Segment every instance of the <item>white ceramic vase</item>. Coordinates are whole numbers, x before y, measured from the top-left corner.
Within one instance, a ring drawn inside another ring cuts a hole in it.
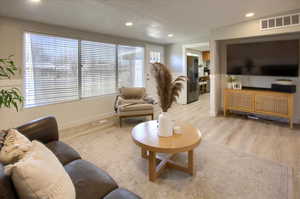
[[[162,137],[169,137],[173,135],[173,123],[170,117],[169,113],[165,112],[162,112],[159,116],[159,128],[158,135]]]
[[[227,88],[230,89],[234,88],[233,87],[233,83],[232,82],[228,82],[227,84]]]

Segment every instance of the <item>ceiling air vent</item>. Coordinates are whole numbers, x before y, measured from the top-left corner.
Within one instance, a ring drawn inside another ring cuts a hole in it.
[[[298,14],[294,14],[288,15],[280,16],[264,19],[262,19],[260,24],[261,30],[268,30],[278,28],[282,28],[292,26],[300,25],[300,13],[296,13]]]

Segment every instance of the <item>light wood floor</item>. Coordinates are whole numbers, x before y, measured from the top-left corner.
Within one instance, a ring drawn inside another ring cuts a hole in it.
[[[290,129],[287,123],[280,123],[272,121],[247,119],[246,117],[234,115],[213,117],[209,117],[209,95],[207,94],[201,96],[199,101],[188,105],[176,105],[171,111],[176,119],[177,120],[183,120],[188,122],[199,128],[201,131],[205,140],[227,146],[235,150],[241,151],[258,156],[258,157],[280,163],[288,166],[294,168],[294,184],[295,198],[300,199],[300,130],[299,125],[295,125],[294,129]]]
[[[193,103],[188,105],[177,105],[171,109],[172,114],[176,120],[183,120],[188,122],[199,128],[202,133],[205,140],[227,146],[234,149],[248,153],[254,154],[262,158],[282,163],[292,167],[300,167],[300,128],[296,124],[294,129],[289,128],[288,124],[278,122],[262,120],[257,120],[249,119],[243,116],[239,116],[232,114],[226,117],[221,116],[215,117],[209,117],[209,95],[207,94],[201,96],[199,101]]]
[[[199,128],[203,135],[204,140],[222,145],[228,146],[233,149],[255,155],[261,158],[277,162],[288,166],[294,168],[294,173],[296,197],[300,198],[300,130],[299,125],[295,125],[294,129],[289,128],[288,124],[262,120],[256,120],[248,119],[242,116],[230,115],[227,117],[220,116],[216,117],[209,117],[209,95],[205,94],[200,97],[199,101],[186,105],[175,105],[170,111],[175,120],[186,121]],[[99,125],[88,124],[76,129],[76,131],[85,131],[86,134],[89,131],[99,130]],[[109,122],[103,127],[115,129],[119,128],[117,119],[113,122]],[[135,122],[130,121],[124,122],[123,128],[132,128]],[[72,134],[66,130],[65,135]]]

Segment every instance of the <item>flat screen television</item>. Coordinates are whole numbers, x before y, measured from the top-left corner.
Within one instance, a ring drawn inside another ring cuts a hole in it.
[[[284,40],[282,41],[273,41],[254,43],[233,44],[227,45],[227,74],[232,75],[253,75],[270,76],[293,77],[297,77],[299,72],[299,40]]]

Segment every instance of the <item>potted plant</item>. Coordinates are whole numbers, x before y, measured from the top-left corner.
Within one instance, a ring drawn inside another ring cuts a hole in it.
[[[237,79],[233,76],[228,76],[227,79],[227,88],[232,89],[233,88],[233,84]]]
[[[20,108],[23,104],[24,99],[19,89],[17,88],[4,88],[0,89],[0,108],[6,107],[7,108],[13,108],[18,112]],[[14,76],[17,69],[13,60],[12,61],[12,56],[7,57],[9,58],[0,59],[0,80],[3,79],[10,79]]]
[[[168,111],[172,104],[177,101],[177,97],[178,98],[183,87],[183,82],[185,81],[185,77],[184,76],[180,76],[173,80],[171,72],[167,66],[163,64],[159,63],[155,63],[151,65],[153,66],[153,72],[154,78],[156,82],[157,93],[159,100],[159,104],[162,112],[159,116],[158,123],[159,121],[159,136],[167,137],[173,135],[173,126],[172,121],[169,115]]]

